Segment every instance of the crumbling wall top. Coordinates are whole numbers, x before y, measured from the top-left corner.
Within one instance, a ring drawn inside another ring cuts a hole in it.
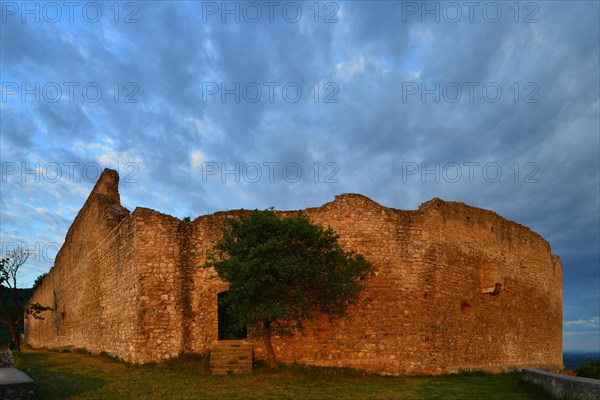
[[[110,201],[120,205],[120,197],[118,189],[119,177],[118,172],[112,169],[107,168],[103,171],[95,185],[93,189],[91,194],[94,194],[104,196]]]

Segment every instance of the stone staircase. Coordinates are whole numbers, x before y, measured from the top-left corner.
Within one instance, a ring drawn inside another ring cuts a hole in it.
[[[245,373],[252,373],[253,356],[252,343],[245,340],[223,340],[214,342],[211,348],[210,361],[209,367],[212,374]]]

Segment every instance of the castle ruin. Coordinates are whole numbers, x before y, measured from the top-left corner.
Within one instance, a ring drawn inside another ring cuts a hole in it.
[[[343,247],[362,253],[375,268],[375,275],[366,280],[365,289],[345,317],[331,321],[325,317],[306,323],[305,333],[273,340],[279,361],[324,366],[341,366],[394,375],[452,373],[471,370],[497,371],[528,367],[560,367],[562,363],[562,267],[559,257],[552,254],[549,243],[528,228],[500,217],[497,213],[435,198],[410,211],[387,208],[360,194],[343,194],[323,206],[303,210],[313,222],[335,229]],[[55,308],[41,320],[27,319],[26,342],[33,346],[83,348],[96,353],[104,351],[133,363],[165,360],[184,351],[203,353],[219,343],[219,295],[227,290],[227,284],[216,276],[215,270],[199,268],[221,234],[223,220],[247,212],[243,210],[220,212],[185,221],[141,206],[130,212],[120,204],[117,171],[105,170],[69,229],[52,268],[30,300]],[[254,359],[266,359],[266,352],[260,339],[253,342]]]

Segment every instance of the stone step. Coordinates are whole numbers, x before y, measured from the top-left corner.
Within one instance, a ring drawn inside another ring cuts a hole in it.
[[[215,360],[214,362],[210,362],[211,367],[212,366],[223,365],[240,364],[244,364],[251,363],[251,359],[223,359],[219,360]]]
[[[229,353],[225,354],[225,353],[221,351],[217,353],[211,353],[211,356],[215,358],[219,358],[223,357],[230,358],[251,358],[251,355],[250,355],[246,353],[241,353],[233,354]]]
[[[211,352],[213,352],[225,354],[247,354],[249,351],[249,349],[239,349],[219,348],[213,348],[215,347],[211,348]]]
[[[237,358],[239,357],[233,358],[227,358],[224,357],[220,358],[216,358],[213,360],[211,360],[210,364],[226,363],[235,362],[242,362],[251,361],[251,357]]]
[[[220,341],[214,342],[211,348],[211,354],[209,367],[212,374],[243,373],[247,373],[252,371],[252,363],[253,359],[252,346],[250,342],[243,340],[237,341]]]
[[[232,348],[221,347],[217,349],[220,351],[221,351],[233,354],[240,353],[244,353],[248,352],[248,349]],[[217,350],[213,348],[212,350]]]
[[[244,360],[249,360],[253,357],[247,356],[235,356],[235,357],[220,355],[214,356],[213,357],[211,353],[211,359],[213,362],[222,361],[228,361],[233,360],[231,361]]]
[[[245,369],[235,368],[237,369],[227,368],[214,368],[210,370],[212,374],[217,375],[236,374],[249,373],[253,372],[251,368]]]

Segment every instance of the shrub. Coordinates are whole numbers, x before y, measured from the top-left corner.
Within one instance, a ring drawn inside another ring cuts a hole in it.
[[[178,356],[170,358],[166,362],[166,364],[171,365],[179,365],[202,362],[203,356],[200,354],[192,352],[179,352]]]
[[[598,379],[600,379],[600,360],[590,360],[582,365],[576,370],[577,376]]]
[[[119,357],[111,354],[106,351],[101,351],[99,354],[99,356],[106,359],[110,361],[116,362],[121,361]]]
[[[209,370],[210,366],[210,359],[211,355],[210,351],[206,351],[203,356],[202,361],[202,368],[206,370]]]

